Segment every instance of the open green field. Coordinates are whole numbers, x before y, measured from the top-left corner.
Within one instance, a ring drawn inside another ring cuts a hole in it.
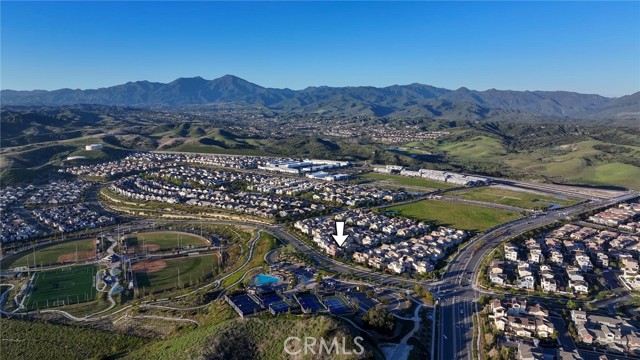
[[[44,265],[65,262],[76,262],[76,249],[77,251],[77,261],[82,261],[95,257],[95,238],[67,242],[50,246],[33,252],[28,253],[9,264],[3,264],[3,267],[12,267],[40,265]]]
[[[94,279],[97,271],[97,267],[93,265],[82,265],[38,272],[35,276],[31,284],[32,288],[24,303],[27,310],[41,309],[77,303],[94,300],[97,294],[94,284]]]
[[[640,168],[632,165],[615,162],[613,163],[605,164],[601,164],[589,167],[585,169],[581,176],[576,179],[582,182],[598,185],[607,186],[614,184],[618,184],[627,187],[627,188],[640,189]]]
[[[467,190],[462,190],[449,193],[446,195],[472,200],[500,204],[519,207],[527,209],[538,210],[543,210],[548,208],[555,204],[563,206],[569,206],[578,203],[580,200],[559,196],[545,195],[522,191],[514,191],[492,187],[481,187]]]
[[[563,179],[571,183],[601,186],[622,186],[628,188],[640,189],[640,167],[618,161],[617,160],[628,159],[625,161],[640,162],[640,148],[632,146],[617,146],[597,140],[588,140],[563,145],[550,149],[537,149],[505,157],[504,162],[510,166],[526,173],[543,175],[550,178]],[[615,147],[609,152],[605,151],[608,147]],[[613,154],[613,150],[620,152]]]
[[[401,186],[420,187],[435,189],[447,189],[455,187],[454,185],[436,181],[420,178],[407,177],[403,176],[387,174],[373,173],[367,173],[359,176],[359,177],[376,181],[383,185],[387,183],[391,185]]]
[[[190,246],[205,246],[210,243],[204,238],[190,233],[170,231],[158,231],[156,232],[149,232],[132,234],[126,238],[126,246],[141,249],[146,245],[156,245],[160,248],[156,250],[164,250],[180,248]]]
[[[446,226],[469,231],[483,231],[503,223],[522,217],[521,214],[505,210],[472,205],[433,200],[423,200],[415,202],[391,207],[385,209],[414,219],[431,223],[438,226]]]
[[[194,284],[203,281],[218,265],[218,259],[217,255],[205,255],[167,260],[156,260],[146,264],[142,262],[133,265],[137,286],[140,289],[144,289],[146,293],[160,292],[186,286],[190,284]]]
[[[507,153],[500,140],[485,136],[478,136],[467,140],[445,144],[440,147],[440,149],[445,151],[453,156],[469,158],[480,158],[485,159],[504,155]]]

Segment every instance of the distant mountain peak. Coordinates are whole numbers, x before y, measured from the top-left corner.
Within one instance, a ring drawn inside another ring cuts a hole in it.
[[[264,108],[285,112],[346,115],[359,115],[408,118],[441,118],[454,120],[511,119],[515,116],[538,117],[615,118],[619,116],[640,117],[639,93],[615,99],[592,95],[563,91],[518,91],[489,89],[484,91],[471,90],[466,87],[451,90],[413,82],[408,85],[395,85],[379,88],[371,86],[352,86],[344,87],[312,86],[299,90],[266,88],[231,74],[227,74],[216,79],[208,80],[200,76],[179,78],[169,83],[138,81],[110,87],[89,90],[71,89],[27,91],[1,90],[0,97],[3,106],[20,105],[43,105],[54,106],[84,104],[148,107],[174,107],[208,105],[218,103]]]

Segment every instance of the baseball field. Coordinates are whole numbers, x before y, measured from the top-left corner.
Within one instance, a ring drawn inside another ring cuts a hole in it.
[[[95,258],[96,250],[96,243],[94,238],[73,241],[52,245],[29,253],[17,259],[8,266],[13,267],[26,266],[28,265],[33,266],[34,264],[38,266],[52,264],[60,263],[79,262]]]
[[[176,249],[193,246],[205,246],[210,243],[203,237],[193,234],[183,232],[167,231],[156,231],[157,232],[134,233],[125,238],[125,242],[128,252],[159,251]]]
[[[135,275],[137,288],[147,293],[159,292],[182,287],[200,282],[218,266],[218,256],[211,253],[211,255],[194,256],[174,259],[154,260],[144,260],[134,264],[132,268]]]

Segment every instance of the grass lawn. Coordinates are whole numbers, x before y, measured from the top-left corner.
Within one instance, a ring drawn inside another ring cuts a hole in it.
[[[148,245],[153,244],[158,245],[162,251],[163,250],[194,245],[195,246],[205,246],[210,243],[205,238],[189,233],[169,231],[158,231],[156,232],[148,232],[131,234],[126,240],[127,246],[142,246],[143,243]]]
[[[35,251],[35,255],[31,252],[16,260],[8,266],[10,267],[27,266],[27,262],[30,266],[37,265],[44,265],[62,262],[61,260],[75,262],[76,248],[77,250],[77,260],[82,261],[95,256],[95,239],[87,239],[68,242],[54,245]],[[60,257],[65,255],[69,259],[60,258]]]
[[[27,310],[40,309],[77,303],[94,300],[96,297],[96,290],[94,284],[94,279],[97,271],[97,267],[93,265],[84,265],[44,271],[37,273],[32,283],[32,289],[25,301],[25,306]]]
[[[640,168],[632,165],[615,162],[614,163],[602,164],[586,168],[579,180],[598,185],[609,185],[614,184],[624,186],[628,188],[640,189]]]
[[[543,175],[549,177],[562,179],[571,183],[601,186],[619,186],[640,189],[640,168],[620,161],[616,161],[616,157],[597,149],[598,146],[613,144],[595,140],[588,140],[555,147],[552,149],[544,148],[505,157],[503,162],[513,168],[519,169],[525,173]],[[633,151],[623,156],[635,159],[640,159],[637,147],[629,146],[623,146]]]
[[[452,196],[472,200],[506,205],[519,207],[527,209],[542,210],[551,207],[551,204],[558,204],[564,206],[569,206],[578,203],[579,200],[560,196],[548,195],[543,195],[530,192],[508,190],[492,187],[481,187],[468,190],[462,190],[446,194]]]
[[[401,215],[427,222],[440,226],[449,226],[458,229],[473,231],[483,231],[499,224],[504,223],[522,217],[519,213],[498,209],[486,207],[432,200],[424,200],[415,202],[386,208],[386,210],[398,213]]]
[[[366,174],[360,175],[360,177],[377,181],[381,183],[389,183],[398,186],[403,186],[420,187],[436,189],[447,189],[455,187],[454,185],[436,181],[420,178],[407,177],[403,176],[387,174],[373,173],[368,173]]]
[[[452,143],[448,143],[440,146],[440,149],[445,151],[454,156],[468,158],[480,158],[484,159],[504,155],[507,153],[500,140],[485,136],[478,136],[468,140]]]
[[[210,274],[218,265],[218,259],[217,255],[206,255],[166,260],[166,267],[156,272],[136,271],[135,275],[138,288],[143,289],[147,292],[159,292],[177,288],[203,281],[206,276]],[[178,273],[179,275],[179,283],[178,280]]]

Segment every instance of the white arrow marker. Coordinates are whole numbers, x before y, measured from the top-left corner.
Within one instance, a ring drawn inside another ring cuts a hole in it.
[[[341,246],[344,244],[349,235],[345,235],[343,234],[344,230],[344,222],[338,221],[334,224],[336,224],[336,235],[332,235],[332,236],[338,245]]]

